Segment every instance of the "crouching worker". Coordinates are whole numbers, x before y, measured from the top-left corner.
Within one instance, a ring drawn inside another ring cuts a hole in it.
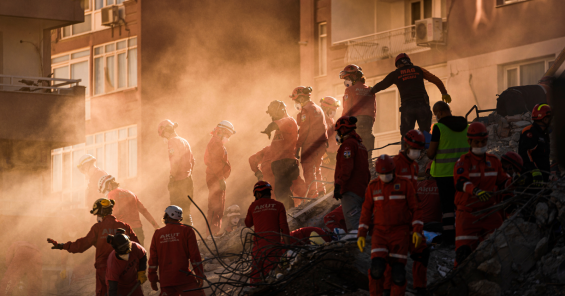
[[[106,276],[106,283],[109,288],[108,292],[108,296],[128,295],[135,296],[143,296],[141,285],[147,281],[146,273],[147,259],[146,250],[140,244],[131,241],[125,233],[125,229],[118,229],[116,235],[107,235],[107,241],[114,250],[108,257]]]
[[[388,263],[391,267],[391,277],[393,284],[391,288],[391,295],[401,295],[400,291],[404,290],[406,285],[405,266],[410,245],[414,243],[414,249],[418,249],[423,240],[422,232],[423,223],[420,219],[421,213],[413,186],[411,181],[395,176],[395,164],[391,157],[383,154],[377,158],[375,168],[380,177],[370,182],[366,192],[359,223],[358,236],[358,246],[362,253],[366,243],[365,238],[368,232],[369,226],[373,224],[371,259],[372,257],[371,267],[369,271],[369,282],[371,295],[382,295],[384,290],[384,274]]]
[[[157,284],[159,281],[161,290],[161,296],[205,296],[204,290],[199,290],[187,292],[183,291],[201,288],[205,277],[201,263],[201,258],[194,231],[192,227],[181,223],[183,219],[183,211],[179,206],[171,205],[166,208],[163,220],[166,226],[156,230],[151,241],[149,265],[148,270],[149,281],[151,282],[151,288],[155,291],[159,290]],[[193,267],[193,272],[189,268],[189,262]],[[159,277],[157,274],[157,268],[159,272]]]
[[[223,222],[224,225],[226,225],[224,229],[225,233],[230,233],[243,226],[244,225],[243,220],[241,217],[240,207],[236,204],[233,205],[229,207],[228,207],[224,216],[224,220],[228,220]]]

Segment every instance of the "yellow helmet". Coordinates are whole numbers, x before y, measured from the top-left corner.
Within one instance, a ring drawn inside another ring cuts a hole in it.
[[[91,214],[96,215],[103,215],[105,211],[103,210],[108,209],[112,209],[116,202],[112,199],[104,198],[100,198],[95,201],[93,205],[93,209],[90,212]],[[111,214],[111,211],[110,213],[107,214]]]
[[[311,234],[309,239],[312,245],[321,245],[325,243],[325,241],[321,236],[321,234],[316,233],[318,232],[313,231]]]

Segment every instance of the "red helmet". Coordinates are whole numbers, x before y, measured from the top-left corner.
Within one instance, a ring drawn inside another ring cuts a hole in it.
[[[265,190],[272,190],[272,186],[268,182],[264,181],[259,181],[254,185],[253,194],[254,196],[257,192],[261,192]]]
[[[331,108],[329,109],[336,110],[341,105],[339,100],[336,99],[330,96],[326,96],[320,100],[320,103],[322,107]]]
[[[509,162],[518,172],[522,171],[523,167],[523,160],[521,156],[517,153],[510,151],[503,155],[502,154],[501,160]]]
[[[409,56],[405,53],[402,53],[398,55],[397,56],[395,59],[395,66],[397,66],[398,62],[402,59],[408,59],[410,62],[410,60]]]
[[[424,149],[425,147],[425,137],[423,133],[418,130],[409,130],[404,137],[404,141],[412,148],[417,149]]]
[[[343,71],[340,72],[340,79],[345,79],[354,74],[358,72],[360,72],[362,77],[363,73],[362,72],[362,68],[354,64],[352,64],[347,66],[346,66]],[[352,80],[354,79],[350,79],[348,80]]]
[[[158,129],[158,133],[161,138],[162,136],[162,134],[166,127],[170,127],[174,129],[179,126],[178,125],[178,124],[171,121],[167,119],[165,120],[163,120],[160,124],[159,122]]]
[[[342,127],[346,127],[354,129],[356,129],[356,126],[357,118],[353,116],[342,116],[336,121],[335,128],[336,131],[340,129]]]
[[[470,139],[484,139],[488,138],[488,131],[486,127],[483,123],[479,122],[474,122],[469,125],[467,132],[467,137]]]
[[[377,173],[380,174],[386,174],[391,172],[395,170],[395,165],[392,157],[389,156],[385,154],[381,154],[377,159],[375,163],[375,168]]]
[[[549,105],[545,104],[539,104],[535,105],[532,111],[532,120],[541,120],[547,116],[551,116],[551,108]]]
[[[310,87],[299,86],[294,89],[292,93],[289,97],[293,99],[291,100],[296,100],[301,96],[305,96],[309,98],[312,92],[312,88]]]

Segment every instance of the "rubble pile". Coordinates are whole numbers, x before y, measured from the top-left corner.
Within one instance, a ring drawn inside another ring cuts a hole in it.
[[[499,157],[509,151],[517,152],[520,135],[522,130],[528,125],[532,124],[531,113],[527,112],[523,114],[518,114],[505,117],[498,115],[495,111],[488,116],[488,122],[484,122],[489,132],[489,139],[488,144],[489,152]]]

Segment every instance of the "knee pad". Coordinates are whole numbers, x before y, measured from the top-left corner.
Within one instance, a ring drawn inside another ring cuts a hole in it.
[[[427,247],[420,253],[414,253],[410,255],[413,261],[422,263],[422,265],[423,265],[427,268],[429,261],[430,252],[429,247]]]
[[[391,267],[391,278],[393,283],[398,286],[402,286],[405,284],[406,278],[405,265],[401,263],[393,263]]]
[[[456,249],[456,261],[459,265],[460,264],[472,253],[471,247],[467,245],[464,245]]]
[[[371,265],[370,274],[373,279],[377,280],[383,277],[387,264],[385,259],[383,258],[373,258],[371,262]]]

